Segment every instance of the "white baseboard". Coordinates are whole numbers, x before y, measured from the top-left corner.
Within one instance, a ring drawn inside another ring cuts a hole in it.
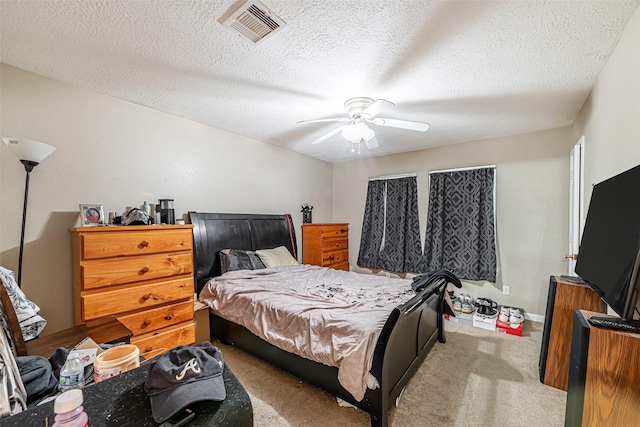
[[[525,313],[525,319],[538,322],[544,322],[545,316],[543,315],[535,314]]]

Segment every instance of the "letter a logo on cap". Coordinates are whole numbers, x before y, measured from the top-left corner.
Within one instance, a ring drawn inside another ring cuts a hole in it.
[[[195,374],[196,374],[200,373],[200,369],[198,366],[196,358],[193,358],[187,362],[184,367],[180,373],[175,376],[176,380],[179,381],[183,379],[185,377],[187,370],[191,369]]]

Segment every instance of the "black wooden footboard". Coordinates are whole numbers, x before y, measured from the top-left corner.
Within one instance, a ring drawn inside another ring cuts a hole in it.
[[[374,356],[371,373],[379,380],[381,386],[379,396],[380,402],[369,410],[371,417],[372,426],[387,426],[388,410],[395,402],[412,376],[419,367],[438,337],[438,318],[441,314],[441,302],[440,293],[444,291],[444,282],[435,283],[418,294],[408,302],[394,309],[382,330]]]

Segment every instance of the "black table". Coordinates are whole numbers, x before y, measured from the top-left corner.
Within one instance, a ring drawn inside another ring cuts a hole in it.
[[[83,407],[89,418],[89,425],[93,427],[106,426],[145,426],[154,427],[158,426],[152,418],[149,398],[143,388],[150,364],[144,364],[138,368],[85,388]],[[253,426],[253,409],[248,394],[229,368],[226,366],[223,374],[226,390],[226,398],[223,402],[205,401],[190,406],[195,412],[197,416],[185,426],[231,426],[236,427]],[[53,400],[10,417],[0,419],[0,426],[14,426],[18,427],[31,426],[45,427],[53,425],[54,419]]]

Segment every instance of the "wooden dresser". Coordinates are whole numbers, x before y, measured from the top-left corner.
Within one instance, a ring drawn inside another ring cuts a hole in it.
[[[192,225],[80,227],[71,229],[74,309],[74,324],[80,324],[93,319],[113,315],[132,332],[131,343],[137,345],[142,353],[159,351],[181,345],[195,344],[193,254]]]
[[[348,223],[307,224],[302,224],[303,252],[303,264],[312,264],[335,269],[349,271]]]

